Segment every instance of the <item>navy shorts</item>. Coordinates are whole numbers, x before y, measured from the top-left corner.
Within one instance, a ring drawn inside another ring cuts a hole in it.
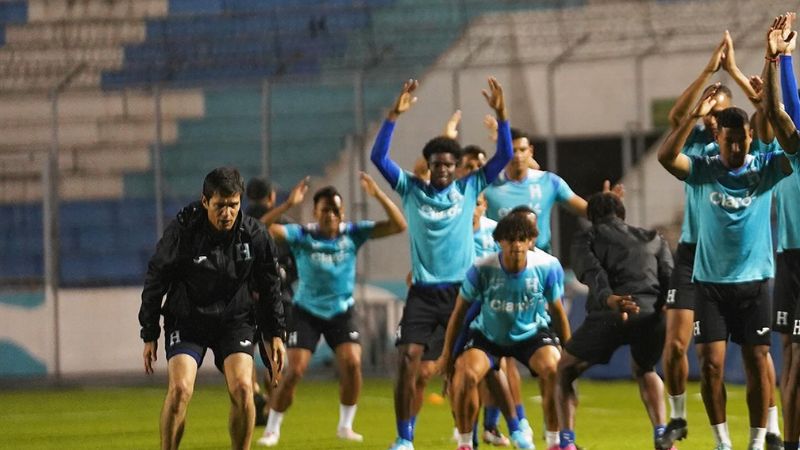
[[[463,350],[476,349],[483,351],[489,359],[492,369],[496,370],[500,370],[500,359],[504,357],[512,357],[519,361],[528,368],[533,376],[538,376],[530,367],[530,360],[536,351],[545,346],[552,346],[557,348],[561,344],[558,336],[550,329],[544,329],[539,331],[536,335],[524,341],[521,341],[509,346],[499,345],[491,341],[478,331],[471,331]]]
[[[776,260],[776,273],[773,294],[773,305],[772,326],[774,331],[784,334],[791,334],[794,343],[800,343],[800,250],[793,249],[778,253]]]
[[[166,358],[169,359],[178,354],[186,354],[194,358],[199,368],[209,347],[214,354],[214,362],[216,367],[223,372],[224,360],[233,353],[246,353],[252,357],[255,347],[254,343],[255,327],[253,323],[249,321],[230,323],[220,319],[215,319],[192,317],[179,319],[176,317],[167,315],[164,320]]]
[[[287,340],[287,348],[300,348],[310,350],[313,354],[321,336],[324,336],[327,343],[333,351],[342,343],[351,343],[360,344],[360,333],[355,320],[355,308],[351,307],[345,312],[328,319],[317,317],[295,304],[292,313],[292,321]]]
[[[444,341],[443,334],[455,305],[455,301],[459,292],[460,284],[449,284],[440,286],[426,286],[412,285],[409,290],[401,321],[396,330],[396,345],[415,344],[423,345],[425,349],[424,359],[429,360],[436,360],[441,354]]]
[[[752,282],[734,283],[717,283],[697,282],[697,302],[695,306],[695,321],[693,327],[695,342],[699,344],[731,340],[740,345],[770,345],[771,303],[766,279]]]

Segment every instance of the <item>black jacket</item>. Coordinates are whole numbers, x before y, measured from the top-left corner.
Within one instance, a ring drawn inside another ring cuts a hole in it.
[[[167,295],[163,313],[175,317],[184,317],[218,319],[223,322],[252,321],[254,312],[260,328],[266,337],[277,336],[284,337],[286,328],[283,307],[280,297],[280,283],[275,247],[264,226],[254,219],[240,213],[231,233],[220,233],[213,230],[207,218],[207,212],[199,201],[185,207],[169,225],[157,245],[155,253],[150,260],[145,280],[139,317],[142,339],[146,342],[157,340],[160,334],[159,317],[162,312],[162,296]],[[258,304],[254,305],[250,290],[252,286],[259,294]]]
[[[276,255],[280,269],[281,281],[281,287],[284,301],[291,302],[293,295],[292,284],[299,279],[295,259],[287,242],[275,242],[276,250]],[[250,216],[258,220],[270,210],[259,203],[255,203],[246,207],[245,215]],[[293,223],[288,217],[280,216],[276,222],[283,225]]]
[[[673,259],[666,242],[657,232],[631,226],[618,218],[614,217],[599,221],[574,237],[571,250],[574,270],[579,281],[589,286],[589,294],[586,305],[587,312],[609,310],[606,300],[610,294],[623,295],[632,295],[639,305],[641,313],[659,310],[663,306],[670,276],[673,268]]]

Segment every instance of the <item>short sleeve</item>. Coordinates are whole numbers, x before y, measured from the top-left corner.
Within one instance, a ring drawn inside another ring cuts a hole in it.
[[[283,225],[285,234],[285,240],[287,244],[292,245],[297,243],[301,240],[303,235],[303,230],[301,225],[295,224],[287,224]]]
[[[478,268],[473,265],[467,272],[466,277],[460,288],[460,296],[466,301],[470,303],[480,300],[480,276]]]
[[[712,170],[712,158],[705,156],[689,156],[690,166],[688,175],[684,181],[688,184],[700,184],[708,180]]]
[[[788,153],[785,153],[786,158],[788,159],[794,172],[793,176],[800,176],[800,158],[798,158],[798,154],[796,153],[792,154]]]
[[[410,186],[411,180],[411,176],[408,172],[403,170],[399,174],[397,183],[394,188],[395,191],[402,196],[405,196],[408,192]]]
[[[549,268],[545,279],[544,292],[544,296],[548,303],[552,303],[561,298],[564,293],[564,271],[560,264],[556,261],[554,261]]]
[[[375,226],[375,221],[364,220],[354,223],[350,224],[350,235],[357,248],[364,244],[370,237]]]
[[[555,174],[547,172],[549,175],[553,184],[554,191],[556,195],[557,202],[563,202],[567,201],[575,195],[575,194],[568,184],[562,178]]]

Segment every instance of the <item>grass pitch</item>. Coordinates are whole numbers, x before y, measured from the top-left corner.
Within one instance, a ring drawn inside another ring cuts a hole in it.
[[[164,386],[154,387],[47,389],[0,391],[0,449],[158,449],[158,417],[166,387],[165,379]],[[391,380],[367,379],[364,384],[354,429],[366,436],[363,444],[343,442],[335,438],[338,415],[338,389],[335,381],[311,380],[302,382],[293,406],[284,419],[279,449],[386,449],[395,436]],[[577,419],[577,442],[588,450],[606,449],[615,450],[652,448],[652,432],[639,398],[637,386],[631,382],[603,382],[580,380],[580,402]],[[218,383],[198,385],[189,408],[186,428],[181,449],[229,449],[227,421],[229,401],[221,378]],[[439,405],[426,403],[417,422],[415,448],[422,450],[452,450],[456,445],[450,441],[453,424],[447,403]],[[689,439],[681,442],[680,449],[713,449],[713,443],[697,385],[692,383],[689,387],[688,411],[690,427]],[[749,430],[743,386],[728,386],[728,421],[735,448],[746,448]],[[527,412],[535,431],[537,448],[543,449],[542,414],[536,382],[527,378],[523,387]],[[264,427],[257,427],[253,442],[261,435]],[[432,391],[438,390],[440,382],[434,382]]]

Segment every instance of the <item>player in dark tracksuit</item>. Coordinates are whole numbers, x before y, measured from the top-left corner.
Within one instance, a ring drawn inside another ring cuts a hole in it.
[[[255,219],[242,215],[239,210],[243,183],[240,173],[234,168],[219,168],[209,173],[204,181],[202,200],[185,207],[166,229],[149,264],[142,296],[139,318],[144,346],[143,358],[146,372],[152,374],[160,332],[159,317],[163,314],[168,366],[169,386],[160,420],[162,448],[177,448],[183,431],[187,406],[192,394],[198,369],[208,348],[214,352],[216,366],[224,373],[232,404],[230,426],[232,448],[249,448],[253,427],[255,410],[252,397],[253,343],[256,320],[264,338],[272,345],[272,361],[280,368],[284,355],[283,340],[286,330],[282,303],[279,298],[280,284],[274,245],[265,228]],[[258,302],[254,304],[250,288],[255,288],[259,295]],[[166,301],[162,308],[162,299],[166,293]]]
[[[573,383],[581,373],[593,365],[607,363],[616,349],[630,343],[634,371],[645,406],[657,437],[665,430],[665,413],[662,380],[654,370],[663,349],[665,333],[664,300],[673,266],[673,259],[665,240],[655,232],[631,226],[624,222],[625,210],[619,197],[612,193],[598,193],[589,199],[587,212],[592,224],[591,228],[575,236],[572,247],[574,270],[579,280],[590,287],[587,305],[588,316],[566,344],[558,369],[558,407],[561,432],[561,448],[575,449],[574,420],[577,398]]]

